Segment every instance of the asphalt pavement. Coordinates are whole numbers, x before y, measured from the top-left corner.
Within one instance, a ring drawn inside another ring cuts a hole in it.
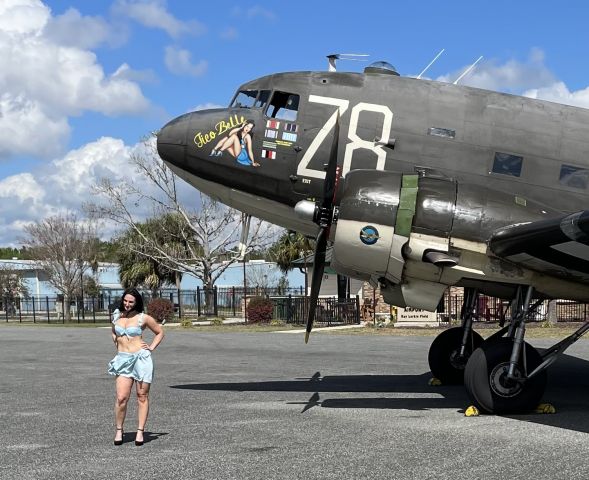
[[[0,335],[0,479],[20,479],[298,479],[578,479],[589,479],[589,467],[585,456],[589,439],[589,341],[580,340],[551,368],[545,400],[556,405],[555,415],[483,416],[468,418],[462,414],[469,403],[463,387],[428,387],[427,352],[433,337],[406,337],[315,334],[306,346],[302,336],[276,333],[207,333],[191,330],[168,330],[165,340],[154,353],[156,371],[151,396],[151,409],[144,447],[135,447],[136,403],[132,397],[123,446],[113,446],[114,379],[106,374],[106,365],[115,353],[108,328],[1,326]],[[531,342],[541,347],[552,344],[544,339]]]

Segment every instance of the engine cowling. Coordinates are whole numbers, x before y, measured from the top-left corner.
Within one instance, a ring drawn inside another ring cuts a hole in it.
[[[529,202],[514,195],[485,188],[478,185],[460,184],[454,180],[442,177],[410,175],[386,171],[364,170],[353,170],[346,175],[340,199],[333,245],[331,266],[340,273],[353,277],[380,283],[382,292],[387,303],[434,310],[448,285],[441,283],[442,269],[458,265],[460,252],[450,246],[458,239],[485,247],[485,243],[493,231],[503,226],[547,217],[547,207]],[[406,271],[408,262],[419,262],[424,268],[414,268],[409,276]]]

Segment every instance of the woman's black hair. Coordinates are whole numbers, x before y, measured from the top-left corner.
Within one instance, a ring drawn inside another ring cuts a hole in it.
[[[136,302],[133,311],[136,311],[138,313],[142,313],[144,310],[144,305],[142,296],[136,288],[128,288],[122,294],[119,307],[119,311],[123,313],[125,312],[123,300],[126,295],[132,295],[135,299]]]
[[[252,125],[252,129],[250,130],[249,134],[252,140],[253,140],[255,124],[256,123],[252,120],[245,120],[242,125],[240,129],[239,133],[242,134],[244,129],[246,125],[250,124]]]

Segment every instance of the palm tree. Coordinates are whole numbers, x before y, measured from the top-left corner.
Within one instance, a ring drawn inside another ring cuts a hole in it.
[[[298,259],[303,258],[311,254],[314,250],[313,241],[304,236],[299,233],[287,232],[280,237],[278,241],[271,246],[268,253],[271,260],[276,263],[281,271],[285,274],[293,269],[293,262]]]
[[[133,229],[127,230],[118,240],[119,247],[118,252],[119,274],[121,285],[125,288],[141,286],[150,290],[153,297],[157,296],[157,291],[164,285],[174,285],[179,289],[182,276],[181,272],[173,270],[162,263],[149,249],[149,245],[145,243],[142,233],[148,237],[155,236],[160,245],[164,245],[167,251],[181,256],[183,248],[182,244],[174,238],[170,232],[175,222],[167,216],[157,217],[139,225],[140,232]]]

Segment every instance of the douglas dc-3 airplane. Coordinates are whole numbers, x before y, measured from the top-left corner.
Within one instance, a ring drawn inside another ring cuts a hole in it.
[[[378,61],[359,73],[317,71],[273,74],[247,82],[238,89],[229,108],[190,112],[171,121],[158,134],[158,152],[169,167],[194,187],[236,209],[309,236],[317,236],[307,331],[311,331],[328,244],[332,244],[331,267],[339,273],[379,285],[386,303],[434,311],[448,286],[465,287],[462,326],[446,330],[434,340],[428,355],[432,374],[444,383],[464,383],[474,405],[488,414],[532,410],[545,392],[547,367],[589,328],[589,323],[541,354],[524,340],[525,324],[543,299],[553,298],[589,301],[589,210],[585,210],[589,196],[589,110],[453,84],[400,76],[390,64]],[[485,342],[473,329],[473,317],[479,293],[511,300],[511,322]]]

